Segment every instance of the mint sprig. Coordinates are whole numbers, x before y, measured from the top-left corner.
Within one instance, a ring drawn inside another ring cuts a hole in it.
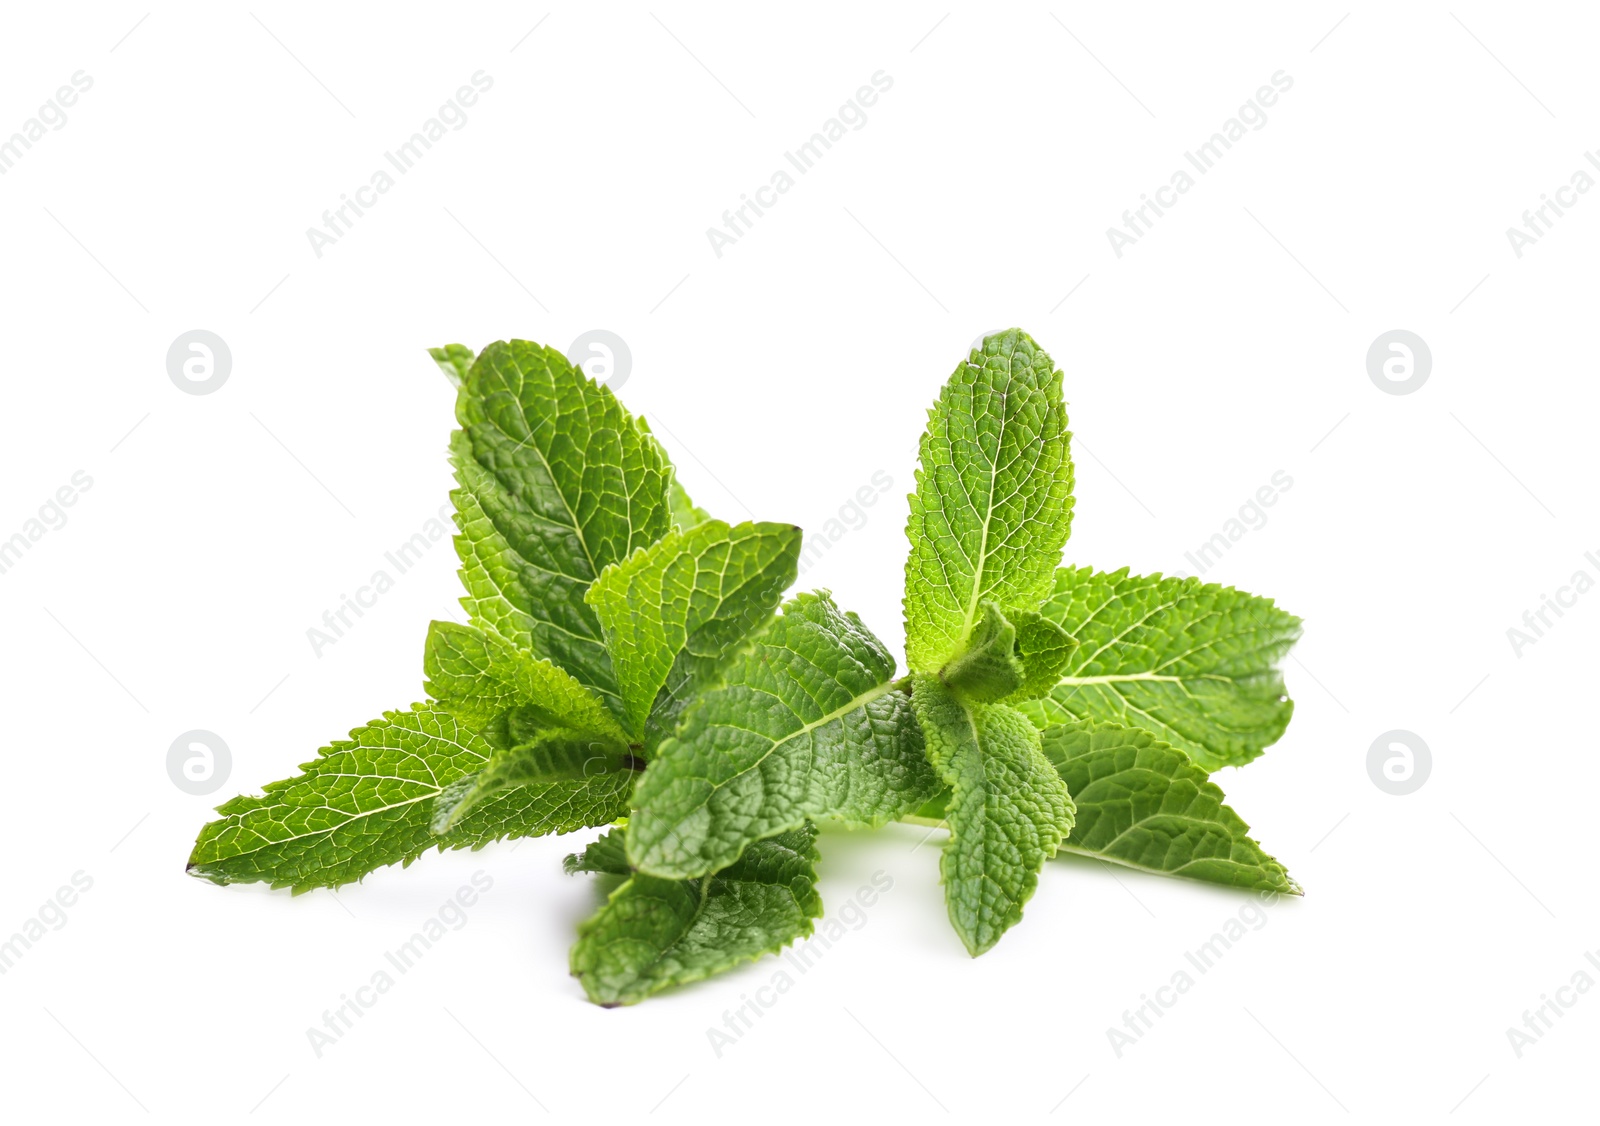
[[[436,848],[479,848],[495,840],[613,826],[565,867],[611,879],[596,916],[580,926],[570,968],[591,1001],[618,1006],[712,975],[807,937],[823,909],[817,890],[817,824],[871,829],[897,819],[947,830],[941,862],[949,919],[970,954],[987,952],[1020,918],[1052,855],[1078,853],[1139,870],[1243,888],[1299,893],[1284,867],[1256,843],[1208,773],[1249,762],[1284,733],[1293,710],[1277,666],[1299,635],[1300,622],[1267,600],[1201,581],[1061,565],[1073,513],[1073,475],[1061,372],[1025,332],[993,333],[956,368],[931,409],[910,509],[904,602],[908,674],[857,616],[820,591],[783,598],[796,576],[802,533],[791,524],[719,522],[693,504],[648,426],[553,349],[523,341],[429,350],[458,392],[451,456],[466,623],[432,622],[424,645],[425,703],[382,716],[329,745],[296,776],[227,802],[200,832],[188,870],[217,883],[260,881],[298,891],[341,885]]]

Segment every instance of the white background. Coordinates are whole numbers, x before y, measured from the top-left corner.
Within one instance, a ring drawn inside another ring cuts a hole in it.
[[[10,1120],[175,1121],[655,1117],[667,1121],[907,1118],[1276,1121],[1536,1119],[1588,1098],[1600,997],[1587,993],[1519,1059],[1505,1034],[1600,948],[1593,866],[1596,592],[1517,656],[1505,633],[1600,550],[1594,507],[1594,272],[1600,193],[1585,197],[1518,259],[1504,232],[1580,169],[1596,135],[1595,23],[1576,7],[1445,6],[1015,6],[498,6],[402,15],[374,5],[16,6],[0,29],[0,136],[16,129],[80,69],[93,88],[0,179],[6,365],[0,539],[15,533],[80,469],[94,484],[0,581],[7,736],[0,937],[21,926],[80,869],[94,885],[0,980],[0,1095]],[[1071,860],[1051,862],[1022,925],[974,962],[945,922],[934,841],[916,829],[824,837],[824,899],[836,907],[882,870],[894,889],[736,1044],[716,1056],[705,1032],[782,967],[773,959],[623,1011],[591,1007],[566,972],[566,949],[596,887],[561,874],[559,859],[593,834],[428,857],[332,895],[214,887],[182,872],[193,837],[215,803],[283,776],[354,725],[418,698],[425,622],[458,612],[454,556],[440,546],[320,657],[305,633],[446,502],[453,393],[423,349],[519,336],[562,346],[596,326],[624,336],[635,361],[621,396],[655,423],[696,500],[720,517],[792,520],[815,532],[880,470],[895,484],[809,574],[898,649],[904,512],[924,410],[976,335],[1014,323],[1031,331],[1065,371],[1079,484],[1069,562],[1172,572],[1281,469],[1294,485],[1205,577],[1274,597],[1307,623],[1286,675],[1298,708],[1289,734],[1257,763],[1216,780],[1308,894],[1277,906],[1120,1059],[1106,1036],[1251,897]],[[320,1059],[305,1033],[480,869],[494,885],[451,934]],[[494,80],[468,117],[319,259],[305,235],[478,70]],[[1293,88],[1138,244],[1116,257],[1105,234],[1280,69]],[[716,256],[705,234],[880,69],[894,86],[740,242]],[[1366,374],[1368,345],[1398,327],[1431,345],[1433,374],[1416,394],[1384,394]],[[191,796],[168,780],[168,744],[195,727],[227,740],[232,774],[215,795]],[[228,341],[233,371],[214,395],[182,393],[165,371],[171,341],[201,327]],[[1433,771],[1416,793],[1392,797],[1368,777],[1368,745],[1396,727],[1427,741]]]

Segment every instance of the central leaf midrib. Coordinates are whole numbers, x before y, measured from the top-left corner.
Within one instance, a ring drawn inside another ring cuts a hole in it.
[[[1202,680],[1206,679],[1227,680],[1232,679],[1216,674],[1197,674],[1190,676],[1164,675],[1146,671],[1137,673],[1110,674],[1087,677],[1061,677],[1057,686],[1075,687],[1136,681],[1170,682],[1179,683],[1189,680]]]
[[[966,719],[972,737],[981,785],[981,816],[986,825],[979,832],[979,849],[987,853],[988,824],[991,820],[989,815],[987,797],[990,791],[990,785],[987,773],[987,758],[974,709],[959,704]],[[1015,906],[1015,900],[1010,890],[1000,885],[990,872],[985,858],[980,861],[979,879],[994,885],[1009,906]],[[989,912],[980,894],[975,909],[980,923],[991,919],[996,912]],[[953,843],[957,834],[952,822],[950,828]],[[1009,909],[998,913],[1001,917],[1007,917],[1010,913]]]
[[[711,791],[695,808],[700,808],[709,803],[711,795],[723,786],[734,781],[756,769],[781,746],[792,740],[816,730],[849,714],[891,691],[895,682],[890,679],[854,697],[845,704],[813,722],[805,723],[798,729],[772,741],[772,745],[748,767],[719,782],[713,782]]]
[[[537,432],[529,421],[519,393],[517,400],[519,411],[522,415],[524,424],[528,427],[528,437],[513,446],[510,453],[514,454],[525,446],[535,453],[543,467],[551,488],[559,496],[571,522],[571,526],[583,552],[590,569],[589,584],[600,573],[587,541],[585,531],[572,508],[571,503],[561,488],[544,452],[534,441]],[[510,434],[504,434],[506,438],[511,439]]]
[[[1007,409],[1009,402],[1010,374],[1009,369],[1005,389],[1001,391],[1000,424],[996,440],[995,456],[989,462],[989,490],[969,603],[964,613],[963,640],[970,634],[982,589],[982,577],[987,563],[987,543],[994,510],[994,499],[1000,455],[1004,445],[1006,430],[1009,419]],[[954,457],[954,445],[952,445],[952,460]]]

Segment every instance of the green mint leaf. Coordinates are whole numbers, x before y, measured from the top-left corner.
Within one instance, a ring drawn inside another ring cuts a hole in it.
[[[686,712],[675,737],[663,741],[637,789],[627,839],[634,866],[655,876],[689,878],[724,869],[758,840],[802,826],[810,818],[833,817],[858,826],[878,826],[915,809],[940,787],[924,757],[922,736],[906,694],[892,683],[895,660],[853,613],[841,613],[827,593],[798,595],[726,668],[719,686],[701,696]]]
[[[1007,702],[1016,703],[1045,695],[1055,686],[1078,644],[1062,627],[1034,611],[1011,611],[1010,616],[1016,624],[1016,656],[1022,666],[1022,683]]]
[[[445,786],[435,801],[430,826],[435,835],[449,833],[482,803],[510,788],[566,782],[588,782],[621,772],[631,777],[607,780],[601,784],[631,785],[632,774],[641,764],[620,741],[597,739],[593,734],[559,726],[520,733],[515,745],[495,751],[484,769]]]
[[[633,873],[626,854],[626,830],[620,826],[608,830],[581,853],[568,855],[563,862],[564,869],[569,875],[582,872],[625,876]]]
[[[1301,890],[1280,864],[1248,836],[1249,827],[1224,801],[1224,794],[1187,755],[1144,731],[1109,723],[1053,725],[1042,733],[1043,751],[1066,783],[1076,802],[1076,824],[1062,850],[1097,857],[1134,868],[1245,888],[1300,894]]]
[[[460,344],[448,344],[442,347],[428,349],[429,353],[446,377],[456,387],[462,386],[475,359],[475,355],[471,350]]]
[[[487,743],[498,752],[517,750],[553,736],[584,740],[625,751],[633,750],[618,726],[607,716],[602,724],[585,725],[583,715],[572,715],[567,719],[538,704],[523,704],[506,709],[484,726],[480,733]]]
[[[486,801],[510,788],[590,779],[620,771],[633,772],[639,764],[630,751],[626,736],[598,695],[549,662],[522,654],[496,633],[437,620],[430,627],[424,660],[428,691],[446,711],[472,726],[495,752],[484,768],[444,786],[433,807],[430,823],[433,833],[446,835]],[[632,777],[612,781],[625,788],[631,786]]]
[[[823,908],[815,887],[815,829],[808,826],[751,845],[734,865],[715,874],[689,880],[671,880],[637,873],[614,891],[596,915],[579,926],[579,939],[571,953],[571,969],[592,1001],[607,1007],[635,1003],[664,988],[699,980],[781,948],[810,933]],[[614,859],[614,851],[601,859]]]
[[[906,820],[943,822],[947,815],[951,793],[947,786],[931,797]]]
[[[516,709],[522,723],[566,727],[598,739],[627,742],[621,728],[598,695],[549,661],[527,656],[495,632],[449,622],[431,622],[424,651],[425,690],[442,708],[480,732],[494,720],[506,721],[508,711]]]
[[[561,864],[567,875],[576,875],[580,872],[595,872],[599,875],[618,876],[632,875],[634,870],[627,861],[627,829],[617,824],[613,829],[608,829],[583,852],[572,852]]]
[[[416,704],[411,710],[388,713],[329,746],[296,777],[266,785],[261,796],[238,796],[217,808],[222,817],[203,826],[187,866],[190,873],[220,884],[263,881],[301,893],[315,887],[338,887],[392,863],[408,864],[430,848],[476,848],[502,837],[533,836],[611,822],[626,813],[632,786],[632,772],[552,785],[521,787],[483,803],[443,838],[429,829],[434,800],[449,783],[484,768],[490,756],[490,747],[447,712]]]
[[[967,703],[985,703],[996,702],[1016,692],[1022,686],[1025,668],[1016,655],[1017,630],[994,602],[985,600],[981,607],[981,617],[974,626],[964,651],[940,670],[939,677],[951,691]]]
[[[557,351],[524,341],[491,343],[476,359],[458,396],[457,417],[462,429],[451,439],[452,461],[457,472],[458,546],[468,595],[462,602],[471,617],[537,657],[547,658],[602,695],[619,711],[616,677],[593,611],[583,598],[601,571],[660,538],[672,526],[667,494],[673,471],[649,430],[622,408],[610,390],[593,382]]]
[[[711,519],[710,515],[704,510],[695,505],[680,482],[674,476],[669,493],[669,503],[673,526],[680,530],[686,530]]]
[[[1021,610],[1033,609],[1048,590],[1070,530],[1073,476],[1060,371],[1025,332],[1011,330],[988,337],[954,372],[929,415],[929,425],[920,443],[920,464],[907,532],[912,546],[906,567],[905,612],[908,662],[913,672],[934,672],[956,654],[980,618],[984,599]]]
[[[681,709],[695,693],[708,687],[722,662],[772,611],[796,576],[801,530],[787,524],[745,523],[733,527],[714,519],[687,530],[673,530],[653,544],[606,570],[588,591],[587,599],[602,626],[617,671],[625,730],[649,752],[673,729]]]
[[[939,678],[966,703],[1004,702],[1013,704],[1044,695],[1057,685],[1061,673],[1077,643],[1059,626],[1034,611],[1003,611],[990,600],[982,604],[982,616],[975,626],[964,651],[940,670]]]
[[[1039,726],[1074,720],[1109,721],[1149,731],[1188,754],[1205,771],[1249,762],[1282,735],[1294,711],[1277,665],[1300,635],[1300,619],[1278,609],[1271,600],[1200,580],[1130,575],[1127,568],[1111,573],[1065,567],[1057,572],[1054,589],[1039,612],[1071,634],[1080,644],[1049,696],[1022,706]]]
[[[951,833],[940,862],[950,920],[971,954],[977,956],[992,947],[1007,929],[1021,920],[1023,906],[1036,889],[1039,870],[1073,829],[1073,800],[1060,775],[1042,753],[1038,731],[1016,709],[1004,704],[966,705],[933,676],[918,675],[913,678],[913,704],[924,732],[928,758],[951,791],[945,818]]]
[[[458,532],[454,539],[461,566],[459,574],[466,592],[460,601],[473,623],[501,636],[525,651],[535,647],[535,633],[564,628],[549,621],[550,611],[534,605],[537,572],[530,578],[523,577],[532,569],[512,548],[478,498],[491,495],[500,490],[492,475],[473,460],[472,445],[464,430],[451,433],[450,460],[458,487],[451,492]],[[591,632],[580,633],[573,643],[587,645]],[[592,632],[593,623],[579,621],[579,627]],[[494,502],[497,509],[506,503],[502,497]]]

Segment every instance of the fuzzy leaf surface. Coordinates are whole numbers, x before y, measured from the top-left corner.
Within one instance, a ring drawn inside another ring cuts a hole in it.
[[[950,920],[970,953],[976,956],[991,948],[1021,917],[1023,906],[1033,893],[1044,861],[1054,854],[1073,828],[1073,800],[1059,773],[1043,755],[1038,732],[1019,711],[1005,704],[965,705],[934,676],[915,676],[913,702],[925,736],[928,758],[951,790],[944,816],[951,833],[940,862]]]
[[[1250,827],[1226,804],[1222,790],[1185,754],[1144,731],[1108,723],[1075,723],[1049,727],[1042,735],[1043,751],[1071,791],[1077,808],[1076,823],[1062,850],[1094,856],[1143,870],[1245,888],[1301,894],[1285,868],[1248,835]]]
[[[1300,619],[1278,609],[1271,600],[1200,580],[1130,575],[1126,568],[1113,573],[1062,567],[1040,614],[1064,628],[1080,644],[1047,697],[1022,705],[1026,713],[1040,726],[1077,720],[1106,721],[1146,730],[1185,752],[1205,771],[1249,762],[1284,733],[1294,709],[1277,666],[1300,635]]]
[[[315,887],[339,887],[390,863],[408,864],[430,848],[478,848],[496,839],[557,833],[612,821],[626,813],[633,773],[510,790],[482,804],[445,836],[434,836],[429,825],[434,799],[453,781],[484,768],[491,754],[487,744],[448,712],[416,704],[410,710],[387,713],[328,746],[295,777],[267,785],[260,796],[238,796],[217,808],[222,817],[203,826],[188,864],[189,872],[217,883],[264,882],[302,892]]]
[[[613,827],[579,853],[568,855],[562,863],[566,874],[589,873],[627,876],[633,872],[626,855],[626,830],[622,827]]]
[[[966,643],[966,648],[940,670],[939,677],[959,698],[968,703],[985,703],[996,702],[1018,691],[1023,683],[1025,672],[1023,664],[1016,654],[1017,630],[994,602],[986,600],[981,606],[981,614]]]
[[[430,825],[435,834],[447,834],[484,803],[511,788],[582,781],[605,785],[606,776],[622,774],[626,777],[614,781],[625,787],[637,776],[634,772],[639,762],[622,743],[570,728],[541,728],[520,737],[514,745],[495,751],[483,769],[445,786],[435,801]]]
[[[673,530],[647,548],[608,569],[587,593],[615,661],[625,730],[634,741],[643,740],[647,757],[673,728],[684,706],[694,694],[708,687],[727,656],[768,617],[796,576],[801,530],[787,524],[747,523],[732,526],[714,519],[687,530]]]
[[[1078,644],[1062,627],[1033,611],[1011,611],[1009,617],[1014,621],[1017,633],[1015,653],[1022,666],[1023,681],[1007,702],[1015,703],[1045,695],[1055,686]]]
[[[734,865],[714,875],[680,881],[636,873],[613,892],[597,914],[579,927],[579,938],[571,953],[571,968],[592,1001],[605,1006],[631,1004],[665,988],[703,979],[739,964],[779,950],[794,940],[810,935],[823,906],[816,890],[814,829],[808,826],[751,845]],[[593,866],[615,862],[615,853],[603,853]],[[582,860],[571,866],[582,870]]]
[[[547,660],[532,658],[492,631],[445,621],[431,622],[424,651],[425,689],[443,710],[459,717],[477,732],[514,709],[524,722],[532,720],[546,726],[561,726],[600,738],[624,741],[623,731],[598,694]]]
[[[583,596],[605,568],[660,538],[672,526],[668,495],[672,474],[670,463],[649,430],[620,405],[610,390],[594,382],[556,350],[516,339],[489,345],[475,360],[458,395],[457,417],[461,427],[452,438],[451,453],[459,487],[455,491],[465,607],[474,622],[494,630],[517,647],[554,662],[620,710],[616,677],[594,613]]]
[[[841,613],[827,593],[798,595],[762,630],[749,649],[732,659],[719,685],[689,708],[675,736],[663,741],[638,787],[627,839],[634,864],[641,870],[662,877],[689,878],[724,869],[757,841],[826,816],[858,826],[878,826],[915,809],[940,787],[924,757],[922,736],[907,695],[893,686],[894,659],[854,613]]]
[[[907,530],[911,548],[906,567],[905,618],[908,663],[913,672],[935,672],[957,653],[981,616],[984,599],[1018,610],[1033,610],[1048,590],[1070,531],[1073,475],[1061,374],[1026,332],[1011,330],[991,336],[959,366],[941,391],[921,440],[920,462]]]

